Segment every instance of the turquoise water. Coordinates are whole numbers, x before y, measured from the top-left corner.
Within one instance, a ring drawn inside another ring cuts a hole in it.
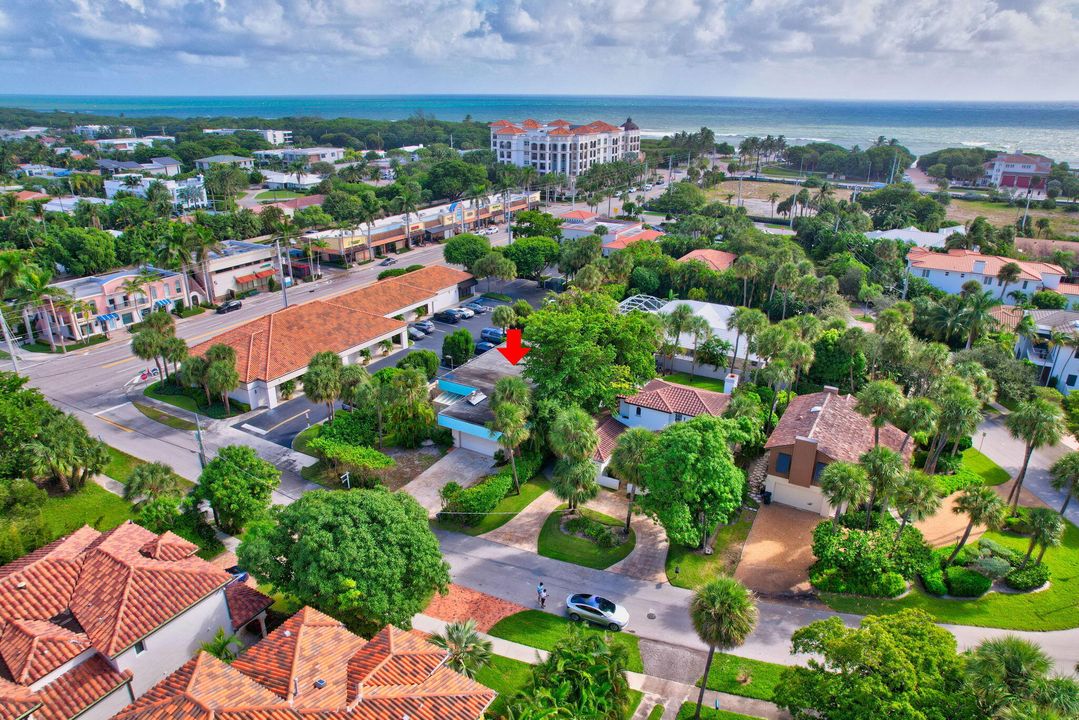
[[[1042,153],[1059,160],[1079,161],[1079,103],[880,102],[706,97],[471,95],[327,96],[179,96],[169,97],[0,95],[0,105],[42,110],[81,111],[135,117],[164,116],[222,116],[275,118],[288,116],[353,117],[400,120],[419,110],[440,119],[460,120],[469,115],[478,120],[562,117],[578,123],[598,119],[618,122],[630,115],[648,137],[707,126],[733,142],[748,134],[784,134],[792,144],[816,140],[866,146],[880,135],[895,137],[917,153],[950,146],[977,146]]]

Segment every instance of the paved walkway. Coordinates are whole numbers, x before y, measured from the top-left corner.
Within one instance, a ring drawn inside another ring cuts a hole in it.
[[[957,543],[965,530],[969,520],[965,514],[955,514],[954,509],[956,499],[963,493],[957,492],[943,499],[940,510],[933,516],[925,520],[913,524],[922,533],[927,543],[934,547],[939,547]],[[986,527],[978,525],[974,527],[967,542],[974,544],[986,531]]]
[[[666,711],[663,717],[675,717],[678,707],[691,696],[695,701],[699,689],[687,684],[629,671],[627,677],[630,687],[645,693],[646,698],[634,717],[647,717],[647,711],[658,702],[664,704]],[[789,716],[770,702],[712,691],[706,691],[706,704],[712,708],[717,698],[723,709],[750,715],[768,720],[783,720]],[[480,633],[492,644],[492,653],[531,664],[543,661],[547,656],[547,652],[518,643]],[[447,622],[420,613],[412,619],[414,628],[431,634],[444,632]],[[648,709],[641,713],[646,704]]]
[[[606,570],[640,579],[661,582],[667,582],[665,564],[669,545],[664,529],[645,515],[635,514],[631,521],[631,526],[636,536],[636,541],[633,551],[625,558]],[[620,519],[625,517],[628,507],[628,499],[623,492],[602,490],[596,498],[586,503],[586,507]]]
[[[463,487],[469,487],[483,477],[489,474],[494,465],[491,458],[476,452],[459,448],[453,448],[443,457],[402,488],[416,499],[428,512],[432,518],[442,509],[440,490],[451,481],[456,482]]]
[[[810,592],[808,570],[814,561],[812,550],[812,532],[823,518],[817,514],[778,504],[760,505],[743,548],[741,559],[735,571],[735,577],[753,590],[766,595],[798,595]]]
[[[534,500],[507,523],[483,535],[484,539],[532,553],[536,553],[538,549],[538,536],[546,519],[562,502],[549,490]]]

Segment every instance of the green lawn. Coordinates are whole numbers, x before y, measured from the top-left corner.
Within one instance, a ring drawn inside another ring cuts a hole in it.
[[[660,719],[665,711],[665,707],[662,705],[657,705],[652,708],[646,720],[660,720]]]
[[[702,707],[701,716],[701,720],[760,720],[754,716],[750,716],[723,710],[716,710],[710,707]],[[677,716],[677,720],[691,720],[695,717],[696,706],[696,702],[685,702],[680,708]]]
[[[192,307],[186,307],[177,314],[182,319],[183,319],[201,314],[205,312],[205,308],[198,306]]]
[[[537,498],[549,489],[550,483],[541,475],[521,484],[520,495],[508,495],[498,504],[492,512],[484,516],[480,522],[475,525],[469,526],[460,525],[451,521],[438,521],[437,526],[441,529],[464,533],[473,536],[481,535],[498,528],[511,520],[521,511]]]
[[[537,610],[526,610],[502,619],[488,632],[489,635],[543,650],[551,650],[557,642],[565,636],[571,623],[569,619]],[[625,645],[629,655],[627,670],[643,673],[643,666],[639,646],[639,638],[632,634],[621,632],[613,633],[586,623],[581,624],[589,632],[607,633],[610,643]]]
[[[780,679],[780,675],[786,666],[741,657],[724,653],[717,652],[710,670],[707,686],[710,689],[747,697],[770,701],[773,697],[775,688]],[[739,677],[744,672],[749,678],[743,683]]]
[[[68,342],[66,346],[67,353],[102,343],[107,340],[104,334],[99,335],[95,335],[83,341],[77,343],[73,342]],[[22,346],[22,349],[32,352],[45,353],[49,353],[54,352],[59,354],[64,352],[62,346],[58,343],[55,351],[53,351],[47,341],[37,341]]]
[[[226,416],[224,404],[217,400],[208,407],[203,403],[204,397],[200,396],[201,400],[197,400],[192,395],[182,392],[178,388],[162,391],[161,386],[164,381],[158,381],[147,386],[142,393],[146,396],[190,412],[201,414],[214,419],[222,419],[239,415],[250,410],[242,403],[231,401],[230,413]]]
[[[822,598],[833,610],[867,615],[893,613],[908,608],[921,608],[941,622],[1015,630],[1048,631],[1079,627],[1079,604],[1075,601],[1079,593],[1079,528],[1067,521],[1062,546],[1047,551],[1044,557],[1052,572],[1050,587],[1042,592],[1017,594],[988,593],[980,598],[968,600],[948,600],[927,595],[917,588],[903,598],[895,600],[841,596],[823,593]],[[1005,532],[988,532],[985,537],[1025,553],[1030,539]]]
[[[255,198],[257,201],[270,202],[274,202],[303,197],[303,194],[287,190],[267,190],[256,195]]]
[[[727,526],[721,527],[716,534],[713,553],[705,556],[698,549],[672,544],[669,548],[666,560],[666,569],[668,580],[673,586],[689,589],[695,589],[722,574],[733,574],[741,553],[741,549],[749,533],[755,514],[743,508],[737,521]]]
[[[110,456],[110,461],[103,470],[103,474],[123,484],[126,484],[127,479],[137,466],[144,463],[143,461],[108,445],[107,449]]]
[[[636,540],[635,534],[631,529],[629,538],[620,545],[610,548],[603,548],[591,540],[564,533],[559,526],[567,505],[562,505],[549,515],[542,528],[538,540],[538,551],[539,555],[596,569],[604,569],[623,559],[633,550]],[[624,521],[592,510],[582,508],[577,511],[591,519],[614,528],[624,527]]]
[[[677,372],[666,376],[663,379],[671,382],[713,391],[720,392],[724,392],[724,381],[721,379],[717,379]]]
[[[130,503],[108,491],[91,481],[76,491],[66,496],[48,498],[42,508],[42,514],[49,540],[66,535],[87,524],[101,531],[112,529],[125,521],[133,518],[133,509]]]
[[[975,448],[969,448],[962,453],[962,466],[981,476],[986,485],[998,485],[1006,482],[1011,479],[1009,473]]]
[[[138,402],[133,402],[134,407],[144,415],[153,420],[174,429],[192,432],[196,430],[196,426],[193,422],[183,419],[162,411],[150,405]]]
[[[317,458],[317,454],[309,449],[308,444],[313,440],[318,437],[321,430],[321,423],[312,426],[304,430],[295,437],[292,443],[292,448],[296,451]]]
[[[498,692],[498,696],[489,707],[485,714],[489,718],[501,718],[513,698],[527,685],[531,678],[531,665],[521,661],[492,654],[490,663],[479,671],[475,679],[481,684]]]

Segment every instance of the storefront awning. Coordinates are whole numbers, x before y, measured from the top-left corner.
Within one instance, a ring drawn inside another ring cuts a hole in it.
[[[247,275],[238,276],[234,279],[239,284],[244,284],[254,282],[258,279],[256,274],[251,274]]]
[[[169,305],[172,301],[169,299],[159,299],[154,302],[154,308],[157,309]]]
[[[254,274],[255,279],[262,279],[270,277],[276,274],[276,271],[272,269],[268,269],[266,270],[260,271]]]
[[[104,324],[111,320],[115,320],[119,319],[119,315],[115,313],[106,313],[96,317],[97,322]]]

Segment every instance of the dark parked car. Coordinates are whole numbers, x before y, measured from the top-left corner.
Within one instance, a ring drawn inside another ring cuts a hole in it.
[[[387,257],[378,264],[381,266],[387,266],[395,264],[397,261],[397,259],[393,257]]]
[[[479,302],[474,302],[466,303],[463,307],[473,310],[476,314],[484,314],[491,311],[490,307]]]
[[[242,302],[238,300],[230,300],[219,305],[216,311],[217,314],[223,314],[242,309]]]
[[[424,333],[429,334],[434,332],[435,328],[434,324],[428,320],[421,320],[423,321],[418,321],[412,324],[412,326]]]
[[[414,341],[422,340],[426,337],[426,333],[423,332],[417,328],[410,326],[407,331],[409,338]]]
[[[505,335],[501,329],[493,327],[482,328],[480,335],[480,340],[496,344],[499,344],[505,341]]]
[[[479,342],[475,344],[475,354],[482,354],[496,347],[494,343],[488,342]]]
[[[238,566],[231,566],[226,569],[226,572],[232,576],[235,581],[244,582],[248,579],[249,575],[247,571]]]
[[[448,310],[437,312],[433,317],[433,319],[440,322],[451,324],[456,324],[460,322],[460,316],[455,312]]]

